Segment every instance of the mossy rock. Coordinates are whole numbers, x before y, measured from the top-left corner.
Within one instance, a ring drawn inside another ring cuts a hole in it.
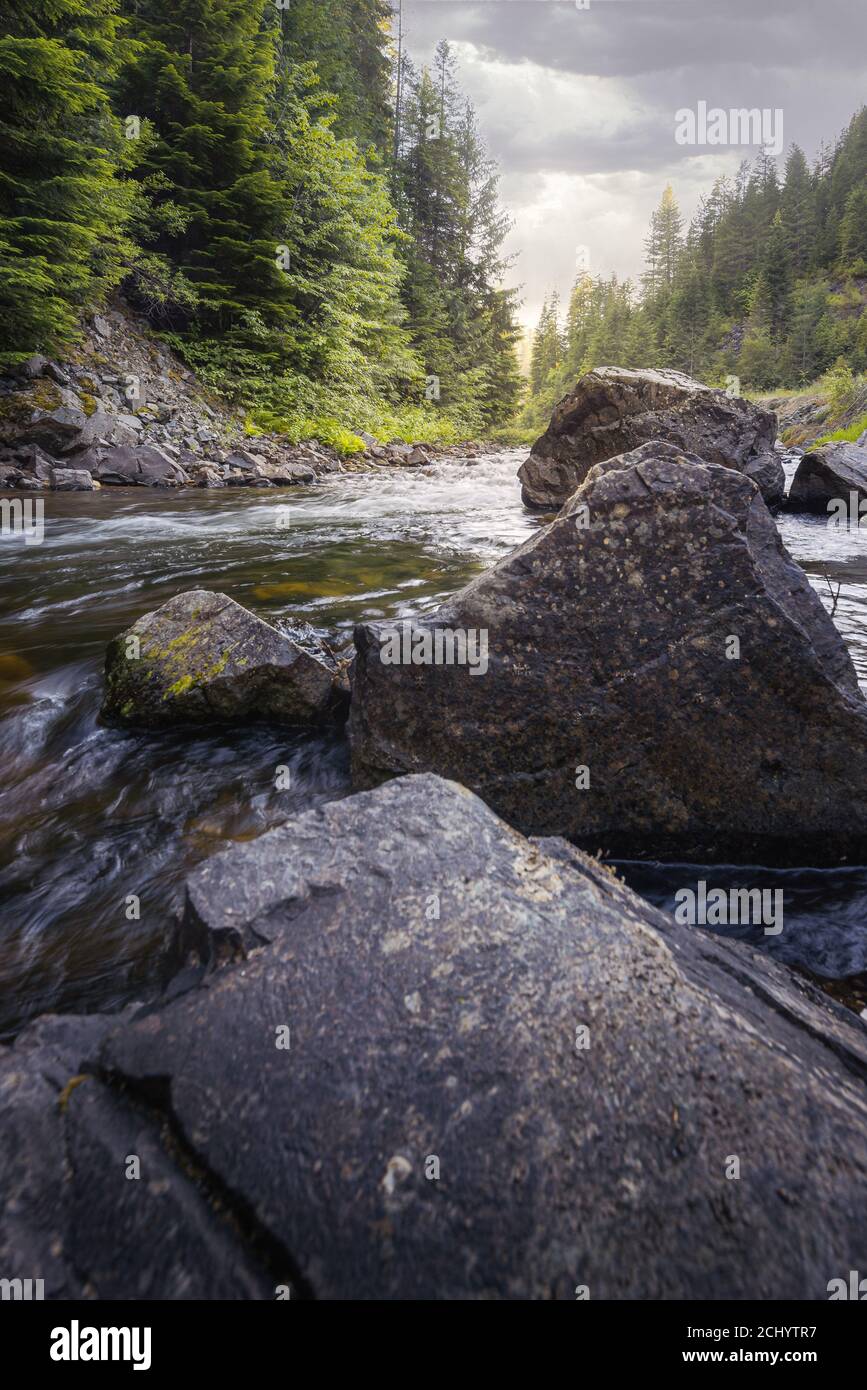
[[[59,389],[52,381],[41,379],[32,383],[25,389],[13,392],[0,398],[0,422],[15,425],[26,425],[37,411],[54,411],[62,405],[62,397]]]
[[[178,595],[144,617],[110,643],[106,659],[104,700],[101,713],[105,722],[153,728],[169,728],[178,725],[263,721],[292,726],[318,725],[335,717],[344,701],[342,690],[335,686],[335,666],[324,646],[320,655],[313,654],[223,594],[196,590]]]

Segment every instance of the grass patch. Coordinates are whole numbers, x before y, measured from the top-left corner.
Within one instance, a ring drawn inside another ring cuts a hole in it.
[[[824,435],[816,440],[813,447],[833,442],[845,442],[856,443],[858,439],[867,429],[867,413],[849,426]]]

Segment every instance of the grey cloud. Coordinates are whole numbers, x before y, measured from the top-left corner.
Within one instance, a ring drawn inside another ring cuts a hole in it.
[[[815,76],[826,60],[835,70],[864,71],[864,39],[867,35],[867,9],[862,0],[590,0],[589,10],[577,10],[569,0],[403,0],[410,41],[428,47],[443,37],[462,39],[487,47],[495,57],[529,61],[583,75],[636,77],[686,67],[702,67],[723,63],[771,64]]]

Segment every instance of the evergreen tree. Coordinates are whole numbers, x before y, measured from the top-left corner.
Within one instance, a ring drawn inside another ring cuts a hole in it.
[[[521,389],[515,347],[520,331],[515,318],[515,295],[501,290],[508,264],[501,249],[510,224],[498,203],[498,175],[480,136],[473,107],[461,97],[448,44],[439,44],[433,68],[417,72],[405,61],[402,71],[401,134],[395,185],[401,226],[407,237],[405,256],[407,271],[404,292],[412,340],[423,360],[427,375],[437,377],[442,404],[482,429],[513,413]]]
[[[789,247],[792,270],[797,275],[803,274],[810,263],[815,235],[815,194],[814,183],[804,154],[797,146],[793,146],[786,163],[784,182],[781,199],[781,209]]]
[[[385,0],[293,0],[281,12],[285,59],[297,66],[314,61],[319,83],[311,104],[317,115],[333,113],[335,135],[354,139],[363,151],[375,151],[383,159],[390,149],[392,136],[391,73],[386,43],[393,11]]]
[[[867,273],[867,177],[862,182],[852,188],[846,200],[845,209],[840,228],[841,254],[844,262],[854,271],[862,274]]]
[[[777,211],[759,261],[759,272],[753,298],[753,309],[754,315],[768,334],[772,342],[780,347],[787,331],[792,283],[790,251],[781,213]]]
[[[151,121],[157,137],[146,154],[143,171],[162,181],[167,195],[189,215],[184,228],[161,236],[159,245],[195,287],[200,302],[198,321],[209,332],[232,330],[245,313],[256,312],[272,327],[284,323],[291,294],[277,262],[280,226],[284,218],[285,193],[270,164],[264,133],[268,124],[268,98],[275,80],[277,9],[267,0],[127,0],[139,41],[121,79],[119,95],[127,111]]]
[[[646,255],[646,269],[643,281],[648,298],[667,298],[671,291],[676,268],[683,245],[683,221],[672,188],[669,184],[665,190],[659,206],[652,215],[649,234],[645,243]]]
[[[28,6],[0,0],[0,348],[6,361],[22,360],[37,350],[58,351],[75,337],[80,313],[94,305],[121,280],[133,250],[125,234],[133,211],[135,188],[122,177],[129,162],[120,122],[111,110],[105,85],[117,70],[123,51],[120,23],[113,0],[30,0]]]

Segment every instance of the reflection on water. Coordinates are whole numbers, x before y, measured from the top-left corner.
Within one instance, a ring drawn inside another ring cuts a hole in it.
[[[217,848],[258,835],[295,812],[348,793],[346,745],[338,734],[286,736],[269,729],[147,736],[104,729],[97,722],[104,651],[109,638],[174,594],[191,587],[217,588],[272,621],[303,621],[340,646],[360,619],[409,616],[428,611],[527,536],[540,520],[523,511],[515,473],[522,454],[508,451],[475,462],[445,461],[424,469],[337,477],[305,490],[163,492],[105,489],[99,494],[50,494],[46,499],[46,536],[41,547],[0,539],[0,843],[0,1032],[45,1009],[113,1008],[154,986],[186,871]],[[785,888],[785,931],[758,943],[787,961],[810,961],[814,969],[836,977],[867,969],[867,869],[776,873],[774,885]],[[835,619],[849,644],[862,682],[867,683],[867,532],[830,531],[822,519],[782,518],[781,529],[790,552],[804,565],[829,607],[840,583]],[[663,906],[698,877],[727,884],[726,871],[627,865],[629,881]],[[291,791],[274,786],[277,765],[291,766]],[[138,920],[127,901],[132,894],[141,901]]]

